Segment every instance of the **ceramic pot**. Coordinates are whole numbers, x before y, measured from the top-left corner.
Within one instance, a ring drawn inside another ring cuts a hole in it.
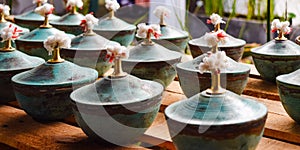
[[[84,17],[82,14],[78,13],[68,13],[66,14],[60,18],[56,20],[52,20],[50,23],[52,25],[56,28],[60,30],[65,31],[67,33],[75,35],[78,35],[83,33],[82,27],[80,25],[82,19],[83,21]]]
[[[170,134],[177,149],[182,150],[192,150],[205,149],[209,150],[214,149],[219,149],[223,150],[228,149],[241,149],[254,150],[258,144],[263,134],[264,126],[267,116],[267,108],[263,105],[251,99],[247,99],[228,91],[222,94],[215,95],[209,94],[204,91],[188,99],[176,102],[168,106],[165,111]]]
[[[140,79],[131,75],[127,75],[122,77],[105,77],[92,84],[85,86],[74,91],[71,95],[75,117],[77,122],[82,129],[89,137],[101,143],[109,142],[118,145],[124,146],[128,144],[132,144],[137,142],[139,137],[148,129],[154,120],[160,108],[163,88],[159,83]]]
[[[203,58],[208,55],[206,54],[202,54],[204,55],[199,56],[193,60],[186,62],[177,64],[176,67],[178,74],[180,85],[184,93],[187,97],[190,97],[210,87],[211,87],[211,74],[210,72],[206,72],[202,74],[200,73],[199,68],[199,64],[203,62]],[[232,59],[228,57],[227,58],[228,62],[228,66],[226,70],[220,74],[222,79],[221,82],[222,87],[226,87],[228,90],[233,92],[237,94],[242,94],[243,91],[246,86],[248,79],[250,71],[250,67],[244,64],[240,63],[238,63]]]
[[[107,52],[106,51],[106,47],[110,45],[117,45],[118,43],[111,41],[108,40],[103,37],[96,34],[81,34],[72,39],[71,46],[70,48],[63,48],[61,49],[61,53],[62,57],[70,61],[79,65],[96,69],[98,71],[98,75],[101,76],[111,68],[112,64],[108,62],[107,63],[106,56]]]
[[[15,41],[17,49],[29,55],[37,56],[47,60],[51,58],[51,56],[49,56],[47,50],[44,48],[43,43],[49,36],[53,35],[60,30],[57,29],[52,27],[40,27],[28,33],[21,36]],[[70,34],[69,33],[69,37],[72,38],[75,36]]]
[[[15,51],[8,52],[0,51],[0,100],[1,98],[0,103],[5,103],[7,102],[16,100],[15,94],[14,94],[12,85],[11,81],[11,77],[12,77],[17,74],[28,70],[33,68],[45,62],[44,61],[44,60],[40,58],[29,56],[17,50],[13,50]]]
[[[16,75],[12,77],[13,86],[15,93],[17,99],[20,105],[26,112],[28,114],[36,120],[41,121],[50,121],[64,119],[72,114],[71,101],[69,96],[74,89],[93,82],[97,79],[98,75],[96,71],[92,69],[88,68],[81,67],[67,61],[59,63],[45,63],[33,69]]]
[[[137,46],[131,49],[130,51],[129,58],[127,59],[122,60],[123,66],[123,70],[126,72],[143,79],[151,80],[156,81],[160,83],[165,87],[167,87],[174,79],[177,73],[175,67],[175,65],[181,61],[181,58],[182,54],[178,52],[172,51],[171,51],[160,45],[156,44],[150,45],[146,45],[142,43]]]
[[[114,18],[101,18],[98,23],[99,24],[95,25],[93,31],[98,34],[108,39],[119,43],[123,46],[129,46],[132,42],[133,41],[136,28],[134,25],[129,24],[126,22],[116,17],[112,17]]]
[[[268,81],[275,82],[278,75],[287,74],[292,72],[298,69],[300,69],[300,47],[296,44],[295,43],[288,40],[273,40],[269,42],[260,47],[252,49],[251,50],[252,55],[255,66],[258,71],[263,79]]]
[[[298,69],[298,70],[288,74],[278,76],[276,79],[278,89],[280,97],[280,99],[284,108],[290,117],[298,123],[300,123],[300,98],[300,69]]]

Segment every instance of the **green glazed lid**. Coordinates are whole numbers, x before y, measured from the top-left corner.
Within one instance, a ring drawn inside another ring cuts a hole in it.
[[[15,16],[14,18],[20,20],[35,21],[43,21],[45,20],[44,16],[42,16],[39,14],[34,12],[34,10],[27,12],[20,15]],[[50,21],[51,20],[59,19],[60,17],[53,14],[49,14],[48,16]]]
[[[76,14],[70,13],[68,13],[66,14],[60,18],[55,20],[53,20],[49,23],[51,24],[56,25],[74,26],[79,26],[80,24],[82,19],[83,21],[84,17],[81,13],[74,13]]]
[[[44,60],[40,58],[36,57],[30,56],[21,52],[17,50],[13,50],[15,51],[5,52],[0,52],[0,71],[13,71],[17,70],[30,69],[35,67],[45,62],[44,61]]]
[[[131,49],[130,48],[130,53],[128,59],[121,60],[124,61],[130,61],[147,62],[166,61],[172,60],[179,59],[182,57],[182,54],[174,51],[172,51],[160,45],[155,43],[152,45],[146,45],[142,43],[135,47]]]
[[[188,37],[188,33],[185,31],[179,30],[166,25],[161,25],[161,34],[163,35],[158,38],[161,39],[171,39],[186,38]],[[152,39],[155,39],[153,36]]]
[[[266,55],[283,56],[300,56],[300,46],[293,42],[289,40],[273,40],[259,47],[251,49],[251,52],[257,54]]]
[[[97,71],[93,69],[82,67],[67,61],[65,61],[61,63],[47,63],[47,62],[31,70],[21,73],[17,75],[12,78],[12,81],[16,83],[25,85],[44,86],[56,86],[60,85],[64,86],[68,86],[91,82],[97,79],[98,75]]]
[[[300,69],[297,70],[288,74],[284,74],[284,75],[277,76],[276,80],[280,82],[292,85],[299,86],[300,88]]]
[[[21,30],[23,30],[19,33],[22,35],[29,32],[29,29],[21,27],[13,23],[9,22],[1,22],[0,25],[0,30],[1,30],[6,27],[10,25],[11,24],[15,27],[16,27]]]
[[[94,83],[83,87],[77,90],[71,94],[71,99],[78,103],[84,104],[95,105],[108,105],[125,104],[143,101],[154,97],[158,97],[163,91],[163,86],[156,82],[147,80],[143,80],[138,78],[131,75],[127,75],[123,77],[115,78],[106,77],[102,79],[97,81]]]
[[[214,95],[208,94],[204,91],[186,100],[179,101],[171,105],[166,108],[165,113],[167,117],[182,123],[185,123],[194,125],[213,126],[217,126],[237,124],[243,123],[250,122],[254,120],[259,120],[267,115],[267,108],[262,104],[254,100],[242,97],[232,92],[228,91],[224,93],[219,95]]]
[[[93,30],[96,31],[117,31],[132,30],[136,29],[136,26],[135,26],[124,21],[116,17],[111,18],[113,19],[108,18],[100,19],[97,25],[95,25]]]

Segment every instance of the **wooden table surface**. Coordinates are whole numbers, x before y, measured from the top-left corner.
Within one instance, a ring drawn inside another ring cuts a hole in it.
[[[21,109],[16,101],[4,105],[0,105],[0,150],[20,149],[24,150],[39,149],[52,149],[50,150],[59,149],[69,150],[84,149],[111,149],[116,150],[139,149],[175,149],[169,134],[163,112],[166,107],[172,103],[186,98],[181,89],[178,81],[174,81],[167,88],[164,93],[160,111],[153,124],[140,139],[140,145],[133,145],[129,147],[122,147],[107,145],[101,145],[90,140],[87,137],[77,125],[73,117],[68,118],[61,122],[41,123],[34,120]],[[268,116],[263,137],[258,146],[257,150],[293,150],[300,149],[300,125],[296,124],[286,113],[281,104],[277,90],[276,84],[261,80],[254,67],[252,65],[252,71],[246,88],[244,91],[242,96],[253,98],[260,102],[264,103],[268,108]]]

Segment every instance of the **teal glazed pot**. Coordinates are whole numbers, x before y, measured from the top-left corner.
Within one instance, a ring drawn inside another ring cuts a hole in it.
[[[300,69],[298,69],[298,70],[288,74],[281,75],[276,78],[277,85],[280,97],[280,99],[284,108],[289,116],[299,124],[300,124]]]
[[[41,121],[50,121],[64,119],[72,114],[71,102],[70,95],[73,90],[84,85],[94,82],[98,76],[97,72],[93,69],[81,67],[67,61],[60,63],[45,63],[33,69],[16,75],[12,77],[13,86],[17,100],[26,113],[36,120]]]
[[[287,74],[297,70],[298,69],[300,69],[300,46],[299,46],[293,42],[288,40],[273,40],[269,42],[260,47],[252,49],[251,50],[252,55],[255,66],[257,70],[260,74],[263,79],[268,81],[275,82],[278,75]]]
[[[33,30],[39,27],[44,22],[45,18],[39,14],[34,12],[34,10],[32,10],[30,11],[20,15],[14,16],[14,19],[15,23],[25,28],[28,28],[29,30]],[[60,17],[53,14],[49,14],[48,16],[50,21],[53,20],[59,19]]]
[[[29,32],[29,29],[21,27],[13,23],[5,21],[3,22],[0,21],[0,31],[2,31],[2,29],[3,29],[11,24],[16,27],[20,30],[22,31],[18,33],[21,35],[23,35]],[[3,47],[4,45],[4,43],[3,42],[0,42],[0,47]],[[16,42],[12,41],[12,46],[15,47],[16,47],[15,43]],[[0,36],[0,40],[2,41],[2,39]]]
[[[11,77],[12,77],[17,74],[28,70],[33,68],[45,62],[41,58],[29,56],[17,50],[15,50],[10,52],[6,52],[0,51],[0,100],[1,98],[0,103],[4,103],[17,100],[16,99],[11,82]]]
[[[142,80],[136,77],[129,75],[121,77],[105,77],[91,84],[78,89],[72,92],[71,96],[75,118],[77,122],[82,129],[88,136],[90,138],[100,143],[110,143],[121,146],[124,146],[138,142],[138,138],[148,129],[154,120],[160,108],[163,90],[163,86],[156,82],[146,80]]]
[[[36,56],[40,57],[46,60],[50,59],[51,57],[50,55],[49,57],[48,51],[44,48],[44,44],[43,43],[49,36],[53,35],[60,30],[51,27],[49,28],[40,27],[28,33],[21,36],[15,41],[17,49],[29,55]],[[69,33],[69,37],[72,38],[75,36],[70,34]]]
[[[98,34],[106,38],[107,39],[120,43],[123,46],[129,46],[132,42],[134,38],[134,35],[137,27],[124,21],[116,17],[115,17],[111,19],[109,18],[103,18],[99,19],[99,21],[97,25],[95,25],[93,31]]]
[[[176,67],[178,74],[180,85],[184,93],[187,97],[190,97],[207,89],[211,87],[211,73],[209,72],[204,72],[202,75],[199,70],[199,64],[204,61],[203,60],[207,54],[202,54],[204,55],[199,56],[193,60],[177,64]],[[226,70],[223,70],[225,71],[221,73],[221,86],[237,94],[242,94],[243,91],[247,84],[248,79],[250,72],[250,67],[244,64],[240,63],[239,63],[228,57],[227,58],[228,62],[228,66]]]
[[[82,19],[83,21],[84,17],[82,14],[78,13],[68,13],[66,14],[60,18],[55,20],[53,20],[49,23],[52,25],[56,28],[60,30],[65,31],[67,33],[75,35],[78,35],[83,33],[82,27],[80,25]]]
[[[128,59],[123,59],[122,62],[123,66],[122,67],[124,71],[140,78],[150,80],[156,81],[160,83],[165,87],[167,87],[174,79],[177,74],[175,67],[175,65],[181,61],[182,54],[178,52],[172,51],[171,51],[160,45],[155,43],[152,45],[145,45],[142,43],[135,47],[131,49],[130,48],[130,53]]]
[[[72,39],[71,46],[70,48],[62,48],[60,52],[62,57],[68,60],[81,66],[93,68],[97,70],[99,76],[103,76],[103,74],[107,72],[112,66],[112,64],[108,62],[106,56],[107,52],[106,51],[106,47],[110,45],[118,45],[118,43],[111,41],[108,40],[103,37],[96,34],[92,34],[88,35],[84,34],[81,34]]]
[[[240,61],[243,55],[244,51],[244,47],[246,43],[244,40],[238,39],[235,38],[228,34],[227,35],[227,39],[225,43],[220,42],[219,41],[218,46],[220,50],[225,52],[227,56],[238,62]],[[201,55],[210,51],[212,47],[208,45],[207,40],[205,40],[205,35],[201,37],[196,39],[191,40],[188,42],[193,58],[195,58]]]
[[[254,100],[241,97],[229,91],[219,95],[215,95],[207,94],[205,90],[188,99],[176,102],[170,105],[165,109],[165,113],[170,134],[177,150],[200,150],[198,149],[211,150],[215,149],[222,150],[230,150],[228,149],[236,150],[241,149],[250,150],[254,150],[258,144],[263,134],[265,122],[267,118],[267,108],[263,105]]]

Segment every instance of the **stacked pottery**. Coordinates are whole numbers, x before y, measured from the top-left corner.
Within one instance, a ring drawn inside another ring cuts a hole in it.
[[[168,106],[165,110],[165,114],[168,121],[167,122],[172,139],[177,149],[182,150],[192,150],[205,149],[209,150],[214,149],[249,149],[254,150],[258,144],[263,134],[264,126],[267,116],[267,108],[254,100],[245,98],[226,90],[221,87],[220,82],[220,72],[226,68],[226,56],[224,52],[214,51],[210,55],[206,57],[204,62],[199,65],[200,73],[209,70],[211,73],[212,79],[211,80],[212,84],[211,88],[195,95],[189,99],[176,102]],[[220,38],[215,34],[208,37],[212,46],[216,46]]]
[[[101,76],[111,68],[112,64],[106,61],[106,47],[110,45],[119,45],[119,43],[111,41],[108,40],[103,37],[96,34],[92,31],[93,27],[98,21],[93,15],[89,14],[88,13],[82,21],[84,23],[80,24],[84,27],[84,33],[75,37],[76,38],[72,38],[71,47],[69,48],[62,48],[61,51],[61,55],[66,59],[81,66],[90,67],[90,68],[94,68],[98,71],[98,75]]]
[[[138,30],[137,32],[138,36],[145,39],[144,41],[130,50],[130,54],[128,59],[123,59],[123,69],[130,74],[138,77],[144,79],[153,80],[161,83],[166,87],[173,81],[177,73],[174,65],[180,62],[182,54],[178,52],[171,51],[160,45],[153,42],[151,39],[152,33],[157,39],[160,35],[160,25],[147,25],[144,23],[138,24]]]
[[[43,58],[47,60],[51,58],[48,54],[46,49],[43,46],[43,41],[47,39],[50,36],[55,34],[55,33],[61,31],[57,29],[52,27],[49,23],[49,18],[48,16],[52,13],[54,9],[53,5],[47,3],[35,9],[35,13],[36,12],[45,17],[44,23],[38,28],[28,33],[23,35],[18,39],[16,41],[16,45],[19,50],[30,55],[37,56]],[[73,35],[69,35],[70,37],[74,37]]]
[[[97,71],[91,69],[78,66],[61,58],[59,54],[59,48],[64,47],[69,47],[71,40],[64,32],[60,31],[49,37],[45,42],[45,48],[52,54],[53,52],[53,58],[49,60],[45,63],[33,69],[16,75],[12,77],[13,86],[17,100],[22,108],[33,118],[38,121],[50,121],[64,119],[72,114],[71,102],[70,95],[73,90],[84,85],[94,82],[98,76]]]
[[[276,78],[277,85],[280,97],[280,99],[284,108],[290,117],[295,120],[299,125],[300,123],[300,78],[300,69],[297,70],[291,73],[278,76]]]
[[[33,10],[30,11],[20,15],[15,16],[14,19],[15,23],[23,27],[27,28],[31,30],[35,30],[34,29],[39,27],[44,21],[45,20],[44,16],[42,16]],[[47,3],[47,0],[33,0],[33,2],[37,4],[37,7],[40,7],[42,4]],[[49,14],[49,20],[52,20],[60,18],[61,17],[51,14]]]
[[[95,82],[95,83],[85,86],[76,90],[70,95],[73,103],[73,109],[76,121],[82,129],[89,137],[101,143],[105,143],[109,142],[116,145],[125,146],[138,142],[138,138],[149,128],[157,114],[160,107],[163,89],[163,86],[158,83],[153,81],[143,80],[127,74],[122,71],[120,58],[128,57],[128,50],[123,46],[116,46],[112,47],[108,47],[108,57],[110,61],[114,61],[115,66],[113,74]]]
[[[58,29],[66,32],[71,34],[78,35],[82,33],[81,26],[80,27],[81,22],[84,18],[84,16],[76,11],[76,6],[77,8],[81,8],[83,7],[83,3],[82,0],[68,0],[66,6],[68,11],[71,11],[60,18],[55,20],[50,21],[50,24],[54,26],[54,27]]]
[[[208,72],[203,72],[203,73],[199,71],[199,64],[204,62],[206,58],[212,52],[208,52],[197,57],[193,60],[177,64],[176,67],[178,74],[180,85],[184,93],[188,98],[200,92],[205,90],[211,86],[211,74],[208,70]],[[222,87],[226,87],[228,90],[233,92],[237,94],[241,94],[246,86],[248,79],[250,71],[250,67],[244,64],[235,61],[229,57],[226,56],[227,60],[228,67],[221,74],[222,81],[221,83]],[[221,37],[227,37],[222,39],[219,43],[224,43],[231,37],[221,30],[218,31],[206,33],[203,40],[207,40],[207,38],[213,35],[217,35]],[[212,47],[213,51],[217,51],[217,47]],[[223,21],[220,18],[219,22]],[[205,43],[209,43],[209,41]]]
[[[106,0],[105,3],[106,1],[105,7],[110,11],[109,16],[104,18],[100,19],[97,25],[96,24],[93,30],[94,30],[94,32],[106,38],[119,43],[122,45],[127,46],[131,44],[134,38],[134,36],[136,28],[135,26],[124,21],[114,16],[115,11],[120,8],[120,6],[117,1],[118,0]]]
[[[244,51],[244,47],[246,43],[244,40],[238,39],[235,38],[227,34],[228,36],[228,40],[225,41],[227,42],[222,43],[218,43],[219,47],[221,51],[225,51],[226,55],[236,61],[240,61],[242,57]],[[207,42],[205,39],[206,38],[205,35],[201,37],[196,39],[194,39],[189,41],[189,45],[192,55],[194,58],[204,53],[208,52],[211,48],[211,47]],[[216,14],[212,14],[207,22],[214,25],[215,26],[215,30],[211,32],[213,32],[224,31],[220,29],[220,25],[221,23],[225,23],[220,16]]]
[[[251,49],[253,60],[256,68],[264,80],[275,82],[277,75],[287,74],[300,69],[300,46],[291,41],[287,40],[283,35],[290,32],[289,23],[288,21],[284,22],[280,22],[277,18],[272,23],[272,31],[278,31],[279,33],[278,37],[271,41],[257,48]]]
[[[0,99],[1,99],[0,103],[3,103],[15,100],[15,96],[13,90],[11,82],[11,77],[19,73],[26,71],[35,67],[43,63],[44,61],[43,59],[35,57],[29,56],[17,50],[13,47],[12,46],[12,40],[16,38],[18,35],[18,28],[13,25],[8,25],[8,26],[2,29],[1,32],[1,37],[3,41],[5,41],[4,47],[0,49]]]

